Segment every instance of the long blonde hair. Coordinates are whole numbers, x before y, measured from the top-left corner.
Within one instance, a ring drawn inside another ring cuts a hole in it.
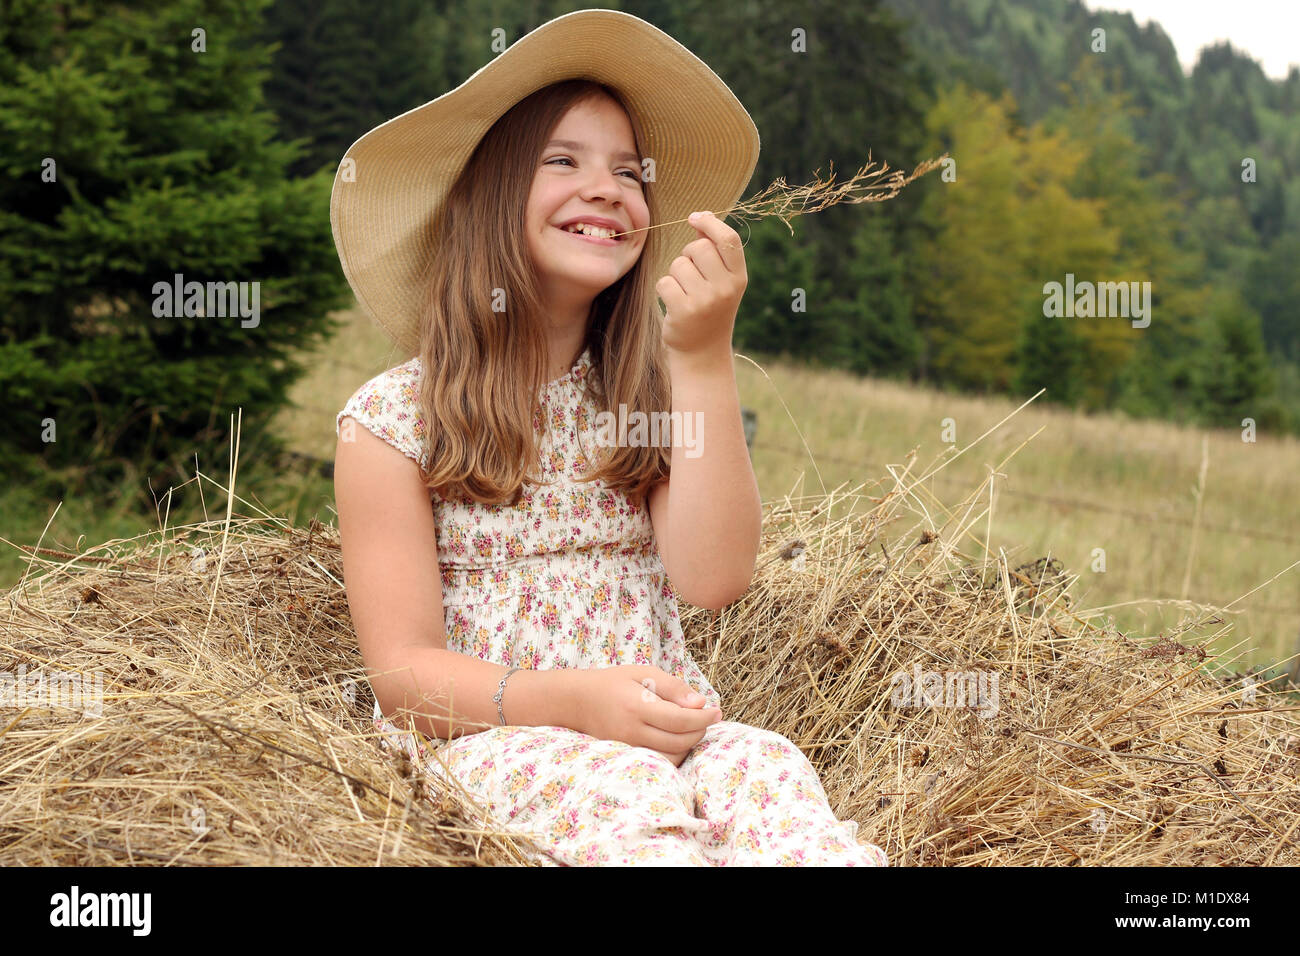
[[[429,460],[420,473],[425,485],[445,498],[515,506],[539,464],[534,431],[539,389],[548,379],[548,343],[538,280],[525,239],[525,208],[544,143],[571,106],[605,94],[628,113],[639,156],[645,143],[636,117],[612,87],[575,78],[544,87],[517,103],[486,132],[431,223],[437,250],[428,267],[421,333],[422,376],[418,408],[427,429]],[[671,396],[660,336],[662,321],[649,273],[660,236],[650,229],[641,256],[630,271],[593,300],[585,346],[590,348],[592,366],[583,380],[599,412],[619,407],[666,412]],[[652,446],[604,448],[582,480],[601,480],[635,498],[669,473],[669,448]],[[641,183],[652,223],[657,220],[652,183]],[[493,289],[504,289],[507,313],[493,312]]]

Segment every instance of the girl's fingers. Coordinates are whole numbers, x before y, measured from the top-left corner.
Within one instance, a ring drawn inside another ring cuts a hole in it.
[[[708,288],[708,278],[701,269],[699,263],[685,250],[682,255],[670,263],[669,273],[687,295],[697,294]],[[701,255],[702,254],[696,251],[695,255]]]
[[[712,723],[722,718],[720,708],[710,706],[702,708],[684,707],[661,698],[646,702],[642,711],[642,718],[646,724],[664,733],[679,735],[700,732]]]
[[[667,673],[662,673],[655,681],[655,691],[661,698],[686,707],[701,707],[705,702],[705,698],[694,691],[692,687],[683,680]]]
[[[713,242],[706,240],[697,240],[684,247],[682,256],[694,265],[694,269],[705,281],[726,276],[731,270],[720,257],[719,252]]]
[[[691,750],[704,736],[704,730],[686,734],[673,734],[660,731],[647,725],[644,729],[646,741],[642,745],[666,755],[679,755],[683,756]]]
[[[742,251],[742,244],[737,232],[708,211],[688,217],[690,224],[711,240],[710,246],[711,250],[717,250],[710,256],[729,272],[744,272],[744,261]]]

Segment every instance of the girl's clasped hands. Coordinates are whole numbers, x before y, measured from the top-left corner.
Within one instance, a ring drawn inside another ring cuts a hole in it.
[[[705,698],[694,692],[688,684],[657,667],[642,665],[624,665],[576,671],[582,682],[578,731],[598,738],[622,741],[659,752],[679,767],[710,725],[722,720],[721,708],[707,705]]]

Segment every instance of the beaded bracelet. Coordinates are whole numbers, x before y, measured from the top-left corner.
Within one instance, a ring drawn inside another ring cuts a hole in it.
[[[496,702],[501,725],[505,725],[504,715],[502,709],[502,703],[501,703],[506,681],[514,672],[521,669],[517,666],[511,668],[504,677],[500,680],[498,690],[492,699]]]

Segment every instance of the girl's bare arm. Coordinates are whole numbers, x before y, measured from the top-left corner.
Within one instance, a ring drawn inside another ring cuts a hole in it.
[[[339,440],[336,450],[335,487],[346,591],[364,663],[383,714],[402,727],[408,710],[416,728],[430,737],[447,740],[500,725],[493,697],[509,668],[447,649],[433,512],[429,494],[420,481],[417,464],[358,424],[341,429],[340,435],[356,436],[354,441]],[[580,712],[575,670],[517,670],[507,682],[501,706],[510,725],[575,727]]]
[[[748,282],[743,247],[738,233],[709,212],[690,220],[701,236],[687,245],[655,287],[667,307],[662,334],[671,382],[671,412],[682,414],[683,438],[690,433],[685,425],[698,423],[692,449],[674,440],[669,478],[655,485],[648,495],[648,505],[664,568],[680,595],[692,604],[716,610],[737,599],[751,583],[761,539],[761,498],[744,438],[731,346],[737,310]]]
[[[718,349],[715,354],[702,354],[681,358],[670,355],[669,366],[672,377],[672,411],[695,416],[703,427],[694,436],[699,440],[699,454],[690,454],[683,444],[671,448],[671,477],[655,485],[646,496],[665,571],[683,599],[702,608],[718,609],[736,600],[750,586],[760,543],[762,512],[759,491],[744,437],[732,356],[729,350]]]

